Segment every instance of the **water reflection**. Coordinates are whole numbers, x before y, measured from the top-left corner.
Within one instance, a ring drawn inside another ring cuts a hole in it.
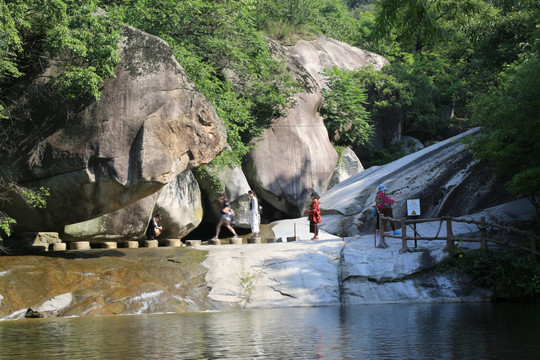
[[[266,309],[217,313],[172,314],[60,319],[37,319],[0,322],[0,359],[213,359],[509,359],[536,359],[540,351],[540,346],[534,337],[540,332],[540,307],[532,305],[508,304],[420,304],[394,305],[367,305],[352,307]]]

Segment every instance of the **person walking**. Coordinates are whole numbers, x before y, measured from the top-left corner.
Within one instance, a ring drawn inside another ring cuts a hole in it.
[[[158,213],[157,212],[151,220],[147,228],[146,235],[148,240],[153,240],[160,235],[163,229],[162,226],[159,226],[158,222],[162,219],[162,215]]]
[[[317,194],[313,192],[310,195],[311,203],[309,207],[303,210],[305,211],[309,211],[308,216],[310,223],[310,233],[315,234],[311,240],[316,241],[314,240],[319,240],[318,235],[318,225],[322,220],[319,203]]]
[[[392,205],[393,204],[400,201],[391,198],[387,191],[387,187],[382,183],[378,188],[375,198],[375,205],[377,213],[376,224],[376,230],[381,231],[379,228],[379,216],[381,215],[385,217],[393,218],[393,214]],[[390,224],[394,235],[400,235],[401,233],[395,229],[395,225],[393,221],[391,221]],[[382,231],[386,231],[386,226],[384,222]]]
[[[260,210],[258,202],[258,199],[254,191],[250,190],[249,189],[248,194],[250,198],[250,221],[251,229],[253,233],[253,238],[255,238],[259,236],[260,228],[259,229],[260,219]]]
[[[234,239],[238,238],[238,237],[234,229],[231,225],[232,220],[234,215],[234,211],[230,206],[230,204],[225,193],[221,193],[219,198],[221,202],[221,212],[220,219],[216,227],[216,235],[212,239],[217,241],[222,226],[225,225],[233,234]]]

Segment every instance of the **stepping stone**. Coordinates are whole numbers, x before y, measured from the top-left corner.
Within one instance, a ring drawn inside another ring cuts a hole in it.
[[[158,240],[145,240],[145,247],[152,248],[157,248],[159,245]]]
[[[126,241],[123,243],[125,248],[138,248],[139,246],[139,242],[137,241]]]
[[[209,240],[208,241],[208,245],[220,245],[221,243],[222,242],[218,239],[211,239]]]
[[[186,246],[201,246],[202,242],[201,240],[186,240],[185,243]]]
[[[266,241],[268,243],[274,243],[278,242],[278,238],[274,237],[268,237]]]
[[[243,239],[239,237],[240,238],[231,238],[230,241],[231,244],[243,244]]]
[[[54,243],[52,247],[53,251],[65,251],[67,248],[67,244],[65,243]]]
[[[70,245],[70,249],[73,250],[84,250],[91,249],[90,244],[90,242],[86,241],[79,241],[75,242],[71,242]]]
[[[102,242],[102,247],[106,249],[116,249],[117,247],[117,242],[104,242],[103,244]]]
[[[182,243],[180,239],[166,239],[165,242],[165,246],[170,247],[181,247],[182,245]]]
[[[247,239],[248,244],[260,244],[262,239],[259,237],[252,237]]]

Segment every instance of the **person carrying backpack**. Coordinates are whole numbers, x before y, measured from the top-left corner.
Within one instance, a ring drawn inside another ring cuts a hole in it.
[[[231,221],[232,221],[234,216],[234,212],[230,205],[230,204],[225,193],[221,193],[219,198],[221,202],[221,212],[220,219],[216,227],[216,235],[212,239],[217,241],[222,225],[225,225],[233,234],[234,239],[238,238],[238,237],[234,229],[231,225]]]
[[[385,217],[393,218],[392,204],[400,201],[391,198],[387,191],[387,187],[383,184],[378,186],[378,191],[375,197],[375,205],[377,213],[376,226],[376,230],[380,230],[379,227],[379,216],[381,215]],[[391,221],[390,224],[394,235],[399,235],[402,234],[398,231],[396,231],[395,225],[393,221]],[[383,233],[386,229],[382,229]]]

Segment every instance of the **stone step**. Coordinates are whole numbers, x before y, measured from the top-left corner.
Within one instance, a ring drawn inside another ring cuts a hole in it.
[[[247,239],[248,244],[260,244],[262,240],[260,237],[252,237]]]
[[[237,238],[231,238],[230,240],[230,244],[241,244],[243,243],[243,239],[239,237]]]
[[[65,251],[67,248],[67,244],[65,243],[53,243],[52,250],[55,251]]]
[[[182,243],[180,239],[166,239],[165,242],[165,246],[168,247],[181,247],[182,245]]]
[[[139,246],[139,242],[137,241],[124,241],[123,244],[125,248],[138,248]]]
[[[145,240],[144,242],[144,246],[150,248],[157,248],[159,245],[158,240]]]
[[[202,242],[201,240],[186,240],[185,243],[186,246],[201,246]]]
[[[91,249],[89,241],[77,241],[75,242],[71,242],[70,245],[70,250],[84,250]]]

